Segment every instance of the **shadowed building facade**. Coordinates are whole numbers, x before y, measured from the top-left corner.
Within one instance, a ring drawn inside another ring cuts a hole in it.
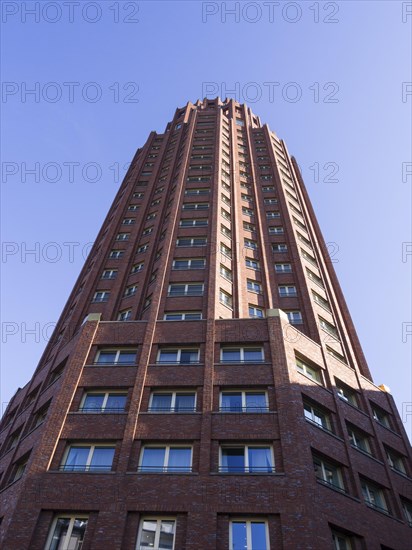
[[[154,549],[163,550],[385,549],[406,550],[411,547],[412,504],[411,451],[399,414],[387,387],[374,385],[297,165],[284,144],[246,105],[217,99],[200,101],[178,110],[163,134],[152,133],[134,158],[31,381],[13,396],[0,425],[0,546],[6,550]]]

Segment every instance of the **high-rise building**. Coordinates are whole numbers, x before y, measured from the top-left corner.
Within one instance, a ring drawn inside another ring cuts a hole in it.
[[[297,165],[284,144],[247,106],[217,99],[200,101],[178,110],[163,134],[152,133],[136,154],[31,381],[15,394],[2,419],[0,435],[0,488],[2,549],[7,550],[133,550],[137,549],[182,550],[411,549],[412,519],[411,450],[389,388],[374,385]]]

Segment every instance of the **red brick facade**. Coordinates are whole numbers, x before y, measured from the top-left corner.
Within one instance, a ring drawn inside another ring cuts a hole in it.
[[[140,549],[143,519],[174,521],[173,550],[228,550],[234,542],[233,522],[265,524],[266,548],[247,543],[252,550],[285,549],[411,549],[412,485],[411,450],[391,394],[374,385],[297,166],[281,140],[244,105],[216,100],[190,104],[177,112],[163,134],[152,133],[143,148],[138,150],[31,382],[15,394],[0,425],[0,536],[4,550],[48,550],[58,516],[81,517],[88,521],[81,549]],[[147,448],[190,448],[190,466],[177,472],[164,463],[162,471],[144,471],[142,457]],[[69,453],[74,446],[115,449],[110,466],[99,470],[87,464],[69,472]],[[245,462],[250,449],[265,449],[271,458],[267,470],[244,465],[242,472],[224,463],[225,449],[243,448]],[[154,393],[196,395],[193,409],[180,414],[176,409],[156,411],[153,407]],[[263,409],[222,407],[222,394],[263,395],[267,405]],[[124,409],[85,409],[86,398],[95,395],[127,395]],[[134,360],[122,365],[120,351],[136,353]],[[112,362],[106,360],[111,350],[118,354]]]

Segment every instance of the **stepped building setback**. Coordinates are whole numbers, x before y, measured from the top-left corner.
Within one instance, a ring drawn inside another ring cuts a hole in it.
[[[152,132],[135,156],[31,381],[13,396],[0,425],[0,547],[5,550],[410,550],[412,546],[412,470],[410,445],[389,389],[373,382],[295,159],[289,155],[285,143],[246,106],[231,100],[204,100],[177,110],[163,134]]]

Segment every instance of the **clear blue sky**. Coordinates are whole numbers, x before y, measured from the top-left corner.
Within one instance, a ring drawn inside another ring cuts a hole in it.
[[[411,176],[402,182],[402,163],[410,162],[412,95],[402,96],[402,82],[411,82],[411,16],[401,14],[407,3],[392,1],[325,2],[84,2],[70,9],[58,2],[38,2],[40,12],[30,15],[34,2],[2,2],[2,215],[3,254],[1,403],[3,408],[18,386],[23,386],[29,379],[84,262],[82,252],[95,237],[120,183],[115,171],[124,176],[124,166],[153,129],[161,132],[177,107],[205,96],[205,82],[214,95],[231,96],[246,102],[284,140],[300,165],[326,241],[338,245],[334,264],[376,383],[389,385],[401,412],[412,402],[410,356],[412,336],[402,343],[402,323],[411,323],[411,256],[402,262],[402,243],[411,242]],[[38,248],[36,254],[26,255],[26,250]],[[237,7],[237,16],[225,12]],[[335,166],[338,174],[328,178]],[[41,174],[26,173],[32,168]]]

